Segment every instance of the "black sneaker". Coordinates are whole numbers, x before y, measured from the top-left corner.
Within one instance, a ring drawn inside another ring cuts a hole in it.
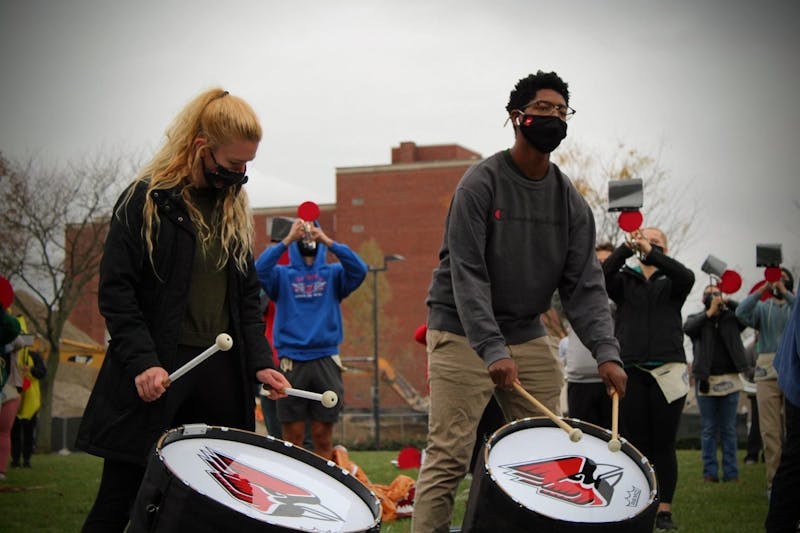
[[[655,525],[655,531],[657,532],[677,530],[678,529],[677,525],[673,521],[671,512],[667,511],[661,511],[657,513]]]

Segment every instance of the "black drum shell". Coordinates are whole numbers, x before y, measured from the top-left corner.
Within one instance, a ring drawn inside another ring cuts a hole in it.
[[[623,521],[590,523],[561,520],[543,515],[516,502],[491,479],[486,464],[492,444],[511,432],[538,427],[559,427],[548,418],[535,417],[520,420],[506,425],[495,432],[488,440],[475,466],[465,514],[461,531],[465,533],[492,533],[501,531],[516,532],[529,531],[539,533],[578,533],[582,532],[609,533],[652,533],[658,506],[657,494],[647,508],[634,517]],[[657,483],[652,466],[648,462],[646,467],[642,466],[643,455],[629,443],[623,440],[620,453],[625,453],[640,465],[651,486],[651,490],[657,491]],[[577,420],[565,418],[564,420],[573,427],[579,428],[584,433],[606,440],[610,440],[610,432],[598,426]]]
[[[330,467],[324,459],[300,447],[288,446],[281,440],[245,431],[209,426],[205,433],[183,433],[183,427],[167,431],[156,444],[150,456],[144,478],[138,492],[131,514],[131,520],[126,533],[190,531],[196,533],[233,532],[237,533],[274,532],[289,532],[302,531],[252,518],[194,490],[171,472],[162,459],[159,452],[164,447],[175,440],[197,438],[217,438],[221,440],[232,440],[275,451],[306,463],[320,470],[320,475],[329,475],[357,494],[368,506],[376,518],[376,525],[363,531],[370,533],[380,533],[380,504],[374,494],[363,484],[337,467]]]

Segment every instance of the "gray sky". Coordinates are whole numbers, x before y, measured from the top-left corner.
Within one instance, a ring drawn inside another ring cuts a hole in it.
[[[758,2],[625,0],[543,2],[519,0],[251,1],[0,0],[0,151],[13,158],[40,157],[57,163],[103,151],[149,155],[163,139],[163,131],[180,108],[199,91],[218,84],[251,102],[266,131],[247,187],[255,207],[335,201],[335,167],[389,163],[391,147],[403,141],[431,144],[457,143],[487,156],[509,146],[513,134],[503,124],[508,94],[518,79],[538,69],[557,71],[569,84],[577,114],[569,124],[569,141],[599,153],[611,153],[619,143],[657,157],[676,188],[705,199],[694,242],[677,255],[698,274],[697,294],[707,279],[698,269],[709,252],[726,261],[744,277],[744,290],[764,276],[755,266],[755,243],[782,243],[785,263],[800,268],[800,107],[797,103],[800,75],[799,2],[766,0]]]

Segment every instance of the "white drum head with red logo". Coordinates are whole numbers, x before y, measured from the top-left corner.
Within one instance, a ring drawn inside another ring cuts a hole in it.
[[[278,452],[241,442],[202,437],[169,442],[158,452],[165,465],[173,474],[196,491],[240,513],[267,523],[299,531],[330,532],[345,532],[364,531],[374,526],[376,519],[368,505],[350,488],[323,472],[301,461]]]
[[[486,459],[486,468],[493,481],[516,502],[536,513],[563,521],[585,523],[619,522],[637,515],[652,503],[655,493],[643,469],[625,450],[614,452],[608,450],[607,441],[584,431],[582,439],[575,444],[564,430],[556,427],[531,427],[491,437]]]

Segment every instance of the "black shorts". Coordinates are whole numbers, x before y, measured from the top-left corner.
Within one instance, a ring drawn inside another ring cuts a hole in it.
[[[291,360],[291,370],[282,370],[294,389],[300,389],[321,394],[329,390],[335,391],[339,400],[336,405],[331,408],[327,408],[317,401],[291,396],[277,400],[277,411],[279,422],[284,423],[310,420],[331,423],[336,423],[342,410],[344,393],[341,369],[331,356],[308,361]],[[285,368],[285,362],[280,368]]]

